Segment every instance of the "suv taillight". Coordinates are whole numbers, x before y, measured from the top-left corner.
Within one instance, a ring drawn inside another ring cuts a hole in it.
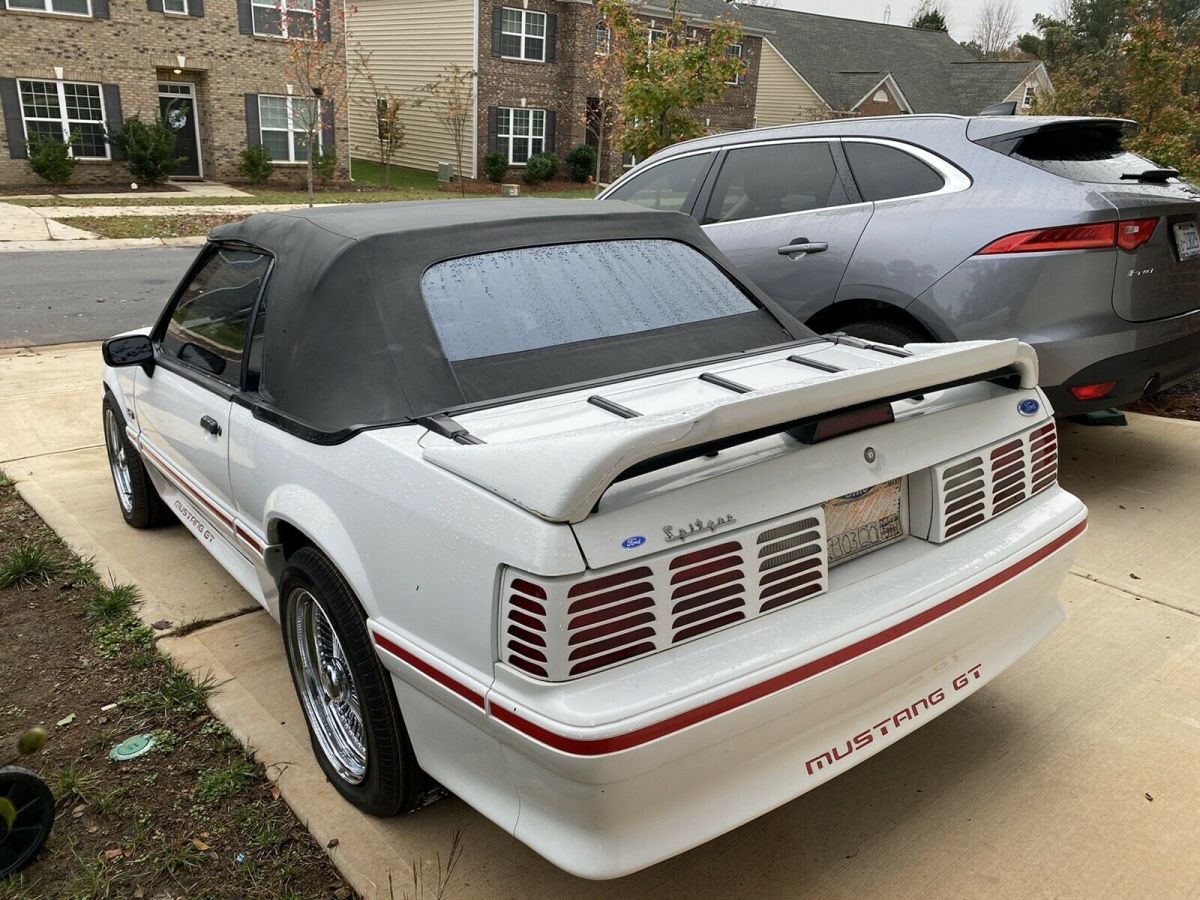
[[[1135,250],[1147,242],[1153,234],[1157,221],[1156,217],[1119,222],[1110,222],[1056,227],[1026,231],[1008,235],[990,243],[979,251],[977,255],[987,255],[1074,250],[1119,248],[1129,251]]]

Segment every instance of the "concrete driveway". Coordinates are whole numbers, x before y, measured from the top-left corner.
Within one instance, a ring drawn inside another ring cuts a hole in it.
[[[369,898],[411,893],[414,862],[435,878],[437,853],[445,858],[454,828],[466,824],[465,852],[450,891],[453,897],[753,897],[917,895],[935,896],[1200,897],[1200,548],[1195,517],[1200,505],[1200,425],[1131,415],[1129,428],[1062,428],[1063,482],[1091,506],[1091,529],[1077,566],[1061,591],[1069,615],[1064,626],[985,690],[866,763],[766,816],[671,861],[613,883],[588,883],[563,874],[453,797],[407,817],[379,821],[359,815],[327,785],[315,763],[285,665],[279,630],[180,527],[137,533],[122,524],[112,492],[99,430],[100,360],[95,344],[0,353],[0,462],[42,518],[80,552],[95,555],[98,569],[142,586],[146,621],[212,623],[161,642],[183,665],[210,670],[225,683],[212,708],[279,778],[281,793],[322,844],[339,839],[331,855],[350,883]]]

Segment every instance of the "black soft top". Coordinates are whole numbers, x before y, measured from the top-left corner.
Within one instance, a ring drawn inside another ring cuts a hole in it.
[[[655,211],[618,201],[494,199],[360,204],[260,214],[212,230],[211,241],[245,243],[271,252],[276,260],[266,288],[261,394],[279,412],[323,433],[409,420],[481,401],[484,397],[447,362],[421,293],[421,277],[429,266],[448,259],[518,248],[605,240],[662,239],[690,244],[721,267],[767,314],[735,318],[722,329],[720,342],[707,335],[715,329],[675,328],[605,343],[606,369],[612,369],[612,354],[623,354],[619,369],[626,372],[778,343],[810,334],[734,269],[689,216]],[[527,352],[493,362],[473,380],[486,383],[490,398],[528,391],[528,370],[534,365],[546,387],[560,387],[602,377],[604,371],[589,369],[589,355],[574,345]]]

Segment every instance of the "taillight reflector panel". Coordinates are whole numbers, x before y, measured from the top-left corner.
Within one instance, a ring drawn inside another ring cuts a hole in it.
[[[1120,248],[1127,251],[1136,250],[1151,239],[1157,224],[1157,218],[1143,218],[1119,222],[1094,223],[1052,227],[1019,232],[1001,237],[981,249],[977,255],[988,255],[1076,250]]]

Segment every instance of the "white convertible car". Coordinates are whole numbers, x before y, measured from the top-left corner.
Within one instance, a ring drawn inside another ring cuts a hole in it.
[[[1058,486],[1056,433],[1031,349],[1017,340],[895,347],[808,332],[734,269],[690,218],[610,202],[492,201],[368,205],[261,215],[216,229],[152,329],[106,341],[103,416],[111,469],[125,520],[142,528],[176,517],[277,620],[318,761],[335,787],[360,809],[382,816],[417,807],[434,779],[560,867],[587,878],[616,877],[680,853],[784,803],[876,754],[977,691],[1055,628],[1063,616],[1055,595],[1086,526],[1085,506]]]

